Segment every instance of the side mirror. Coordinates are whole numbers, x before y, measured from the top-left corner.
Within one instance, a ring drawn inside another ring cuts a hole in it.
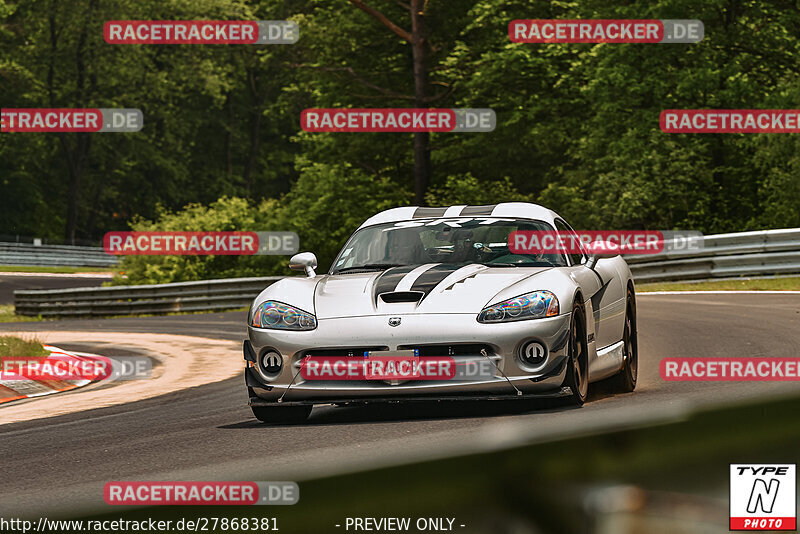
[[[317,276],[314,269],[318,266],[317,257],[311,252],[302,252],[291,257],[289,264],[290,269],[294,270],[303,271],[310,277]]]
[[[595,243],[593,249],[589,251],[589,257],[585,265],[591,269],[595,269],[597,262],[601,259],[614,257],[620,254],[618,245],[611,245],[604,243]]]

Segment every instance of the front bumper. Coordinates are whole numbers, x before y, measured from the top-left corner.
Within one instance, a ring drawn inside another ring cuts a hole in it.
[[[408,314],[390,316],[402,318],[398,327],[389,326],[389,315],[380,315],[319,320],[317,328],[313,331],[297,332],[248,328],[252,353],[245,349],[245,357],[248,361],[245,376],[251,395],[251,405],[335,403],[417,400],[475,399],[500,398],[534,395],[560,396],[566,372],[566,347],[571,314],[547,318],[504,323],[486,324],[477,322],[474,314]],[[325,349],[342,350],[342,357],[348,356],[347,349],[352,348],[353,357],[363,357],[357,348],[369,347],[375,350],[396,350],[413,346],[428,346],[433,345],[480,345],[488,348],[485,354],[463,355],[471,359],[490,358],[497,368],[491,376],[468,380],[409,381],[394,386],[380,381],[304,381],[299,374],[299,363],[307,351]],[[526,365],[519,355],[520,349],[527,341],[537,341],[548,349],[543,362],[534,366]],[[282,355],[284,364],[279,374],[268,378],[259,369],[259,357],[268,351],[276,351]]]

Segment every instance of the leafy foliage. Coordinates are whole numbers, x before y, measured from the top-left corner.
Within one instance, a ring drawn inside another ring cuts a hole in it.
[[[299,130],[299,113],[310,107],[401,107],[413,105],[412,46],[347,0],[98,0],[0,2],[0,100],[4,107],[138,107],[145,113],[145,129],[140,133],[91,135],[0,134],[0,233],[98,241],[106,231],[131,228],[295,230],[304,248],[316,251],[324,265],[359,223],[379,209],[410,203],[413,189],[412,134],[309,134]],[[800,162],[797,136],[784,134],[718,135],[664,134],[657,124],[663,108],[794,109],[799,107],[800,10],[783,0],[745,1],[632,0],[614,5],[606,1],[482,0],[425,2],[431,93],[439,95],[435,107],[491,107],[499,120],[492,134],[431,134],[432,181],[425,199],[430,204],[492,203],[504,200],[534,200],[562,213],[576,228],[696,229],[707,233],[800,225]],[[111,46],[102,41],[102,21],[116,19],[288,19],[301,24],[301,40],[293,46]],[[706,39],[696,44],[514,44],[507,37],[508,22],[520,18],[695,18],[704,21]],[[281,258],[153,258],[125,259],[129,282],[160,281],[285,272]],[[403,28],[410,28],[409,10],[394,0],[363,0]],[[76,155],[85,157],[79,173],[71,163]]]
[[[300,176],[292,191],[279,200],[269,199],[256,204],[244,198],[223,198],[208,205],[193,204],[177,212],[160,209],[156,220],[137,219],[131,226],[136,231],[222,231],[236,230],[257,231],[293,231],[298,233],[302,249],[315,251],[321,268],[327,269],[343,243],[364,218],[363,213],[373,213],[408,202],[410,193],[394,188],[389,180],[372,176],[346,165],[330,166],[311,164],[301,170]],[[241,276],[287,275],[287,258],[276,256],[186,256],[123,256],[120,269],[125,275],[116,277],[115,283],[122,284],[160,283]]]

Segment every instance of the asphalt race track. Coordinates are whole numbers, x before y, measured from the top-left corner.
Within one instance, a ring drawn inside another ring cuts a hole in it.
[[[738,383],[664,382],[659,378],[658,360],[671,356],[797,356],[800,351],[800,294],[697,294],[689,295],[639,295],[640,375],[636,393],[612,396],[596,385],[584,408],[523,403],[440,405],[336,408],[327,406],[315,408],[307,424],[296,426],[261,425],[251,415],[241,377],[129,404],[28,422],[0,425],[0,450],[3,474],[0,486],[0,515],[37,516],[79,503],[102,502],[102,484],[111,480],[231,479],[236,480],[300,480],[377,463],[440,454],[466,443],[487,443],[501,434],[530,436],[579,432],[587,425],[614,425],[628,417],[655,419],[686,406],[734,402],[753,397],[797,391],[794,383]],[[244,337],[244,312],[218,314],[103,320],[73,320],[3,325],[1,330],[63,330],[135,332],[182,334],[239,341]],[[64,348],[88,349],[92,347],[72,345]]]

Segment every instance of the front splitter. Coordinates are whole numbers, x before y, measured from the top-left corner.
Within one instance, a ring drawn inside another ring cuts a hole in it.
[[[502,395],[468,395],[434,396],[384,397],[369,397],[345,399],[340,398],[327,400],[323,399],[296,401],[286,401],[280,402],[266,401],[257,397],[250,397],[248,406],[259,407],[324,405],[326,404],[347,405],[388,404],[433,403],[467,401],[499,401],[545,399],[553,399],[569,397],[573,394],[569,387],[563,387],[552,392],[532,393],[517,395],[508,394]]]

